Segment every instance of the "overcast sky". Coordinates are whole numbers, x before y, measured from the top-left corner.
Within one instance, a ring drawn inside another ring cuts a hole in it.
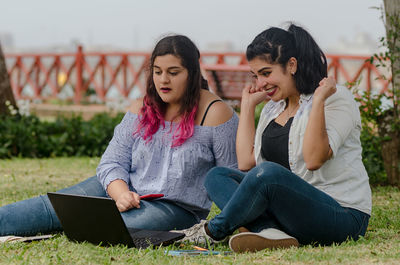
[[[369,8],[383,5],[382,0],[236,0],[64,0],[10,0],[1,2],[0,33],[11,33],[16,47],[39,47],[53,45],[68,45],[74,39],[85,45],[110,45],[132,50],[149,50],[162,35],[168,33],[178,33],[187,35],[204,51],[210,43],[231,41],[235,50],[244,51],[246,47],[258,33],[270,26],[281,26],[284,21],[295,21],[309,30],[323,49],[330,46],[341,38],[351,40],[358,32],[365,32],[377,40],[384,35],[384,27],[380,17],[380,11]]]

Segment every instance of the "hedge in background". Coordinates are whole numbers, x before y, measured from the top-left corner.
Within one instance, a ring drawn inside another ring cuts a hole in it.
[[[371,184],[388,185],[388,181],[386,172],[384,168],[383,160],[381,150],[381,139],[376,131],[365,119],[362,119],[362,128],[360,137],[362,148],[362,157],[363,163],[368,173],[370,182]]]
[[[9,158],[14,156],[23,157],[38,157],[77,156],[101,156],[112,137],[114,128],[122,120],[123,114],[118,114],[114,118],[105,113],[98,114],[88,121],[84,121],[81,116],[76,116],[71,118],[59,117],[54,122],[42,121],[37,116],[22,116],[18,115],[12,116],[4,116],[0,117],[0,158]]]
[[[111,117],[107,114],[98,114],[88,121],[84,121],[80,116],[70,118],[60,117],[54,122],[42,121],[35,116],[8,116],[0,117],[0,158],[9,158],[14,156],[23,157],[39,157],[76,156],[101,156],[108,144],[113,134],[114,127],[121,121],[123,114],[119,114],[115,117]],[[363,129],[361,133],[361,141],[363,149],[363,161],[369,175],[371,184],[386,184],[387,178],[383,167],[383,163],[380,150],[379,138],[367,124],[363,121]],[[262,106],[256,110],[256,126],[258,121]]]

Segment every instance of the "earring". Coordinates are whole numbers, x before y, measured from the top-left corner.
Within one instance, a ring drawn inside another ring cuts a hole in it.
[[[294,76],[295,74],[295,72],[291,72],[291,75]]]

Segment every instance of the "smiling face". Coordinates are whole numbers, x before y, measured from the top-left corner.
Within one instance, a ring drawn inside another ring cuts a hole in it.
[[[153,81],[155,85],[157,92],[163,101],[168,104],[173,105],[179,105],[182,98],[187,88],[188,76],[188,70],[182,66],[181,61],[178,57],[170,54],[166,54],[168,55],[158,56],[155,58],[152,71],[153,71]]]
[[[279,64],[273,64],[269,63],[261,57],[256,57],[249,62],[250,69],[255,81],[256,86],[258,90],[268,91],[268,96],[274,101],[278,101],[290,97],[300,95],[296,88],[295,81],[291,73],[296,71],[297,66],[296,61],[288,61],[286,68]]]

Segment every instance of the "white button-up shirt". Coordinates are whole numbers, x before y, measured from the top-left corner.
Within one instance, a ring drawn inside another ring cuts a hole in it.
[[[308,170],[304,161],[302,150],[304,136],[308,120],[312,105],[312,95],[301,95],[299,102],[300,106],[293,120],[289,134],[288,148],[289,156],[289,163],[291,171],[312,185],[328,194],[336,200],[341,206],[357,209],[370,215],[372,206],[371,193],[368,176],[362,161],[361,155],[362,151],[360,140],[361,122],[358,106],[349,90],[345,87],[341,86],[337,86],[337,92],[328,98],[325,103],[325,113],[326,127],[330,146],[333,152],[332,158],[324,163],[318,170],[312,171]],[[264,161],[261,155],[262,134],[268,124],[280,114],[285,108],[286,102],[283,100],[274,103],[271,99],[265,106],[262,111],[256,132],[255,139],[254,152],[257,165]]]

